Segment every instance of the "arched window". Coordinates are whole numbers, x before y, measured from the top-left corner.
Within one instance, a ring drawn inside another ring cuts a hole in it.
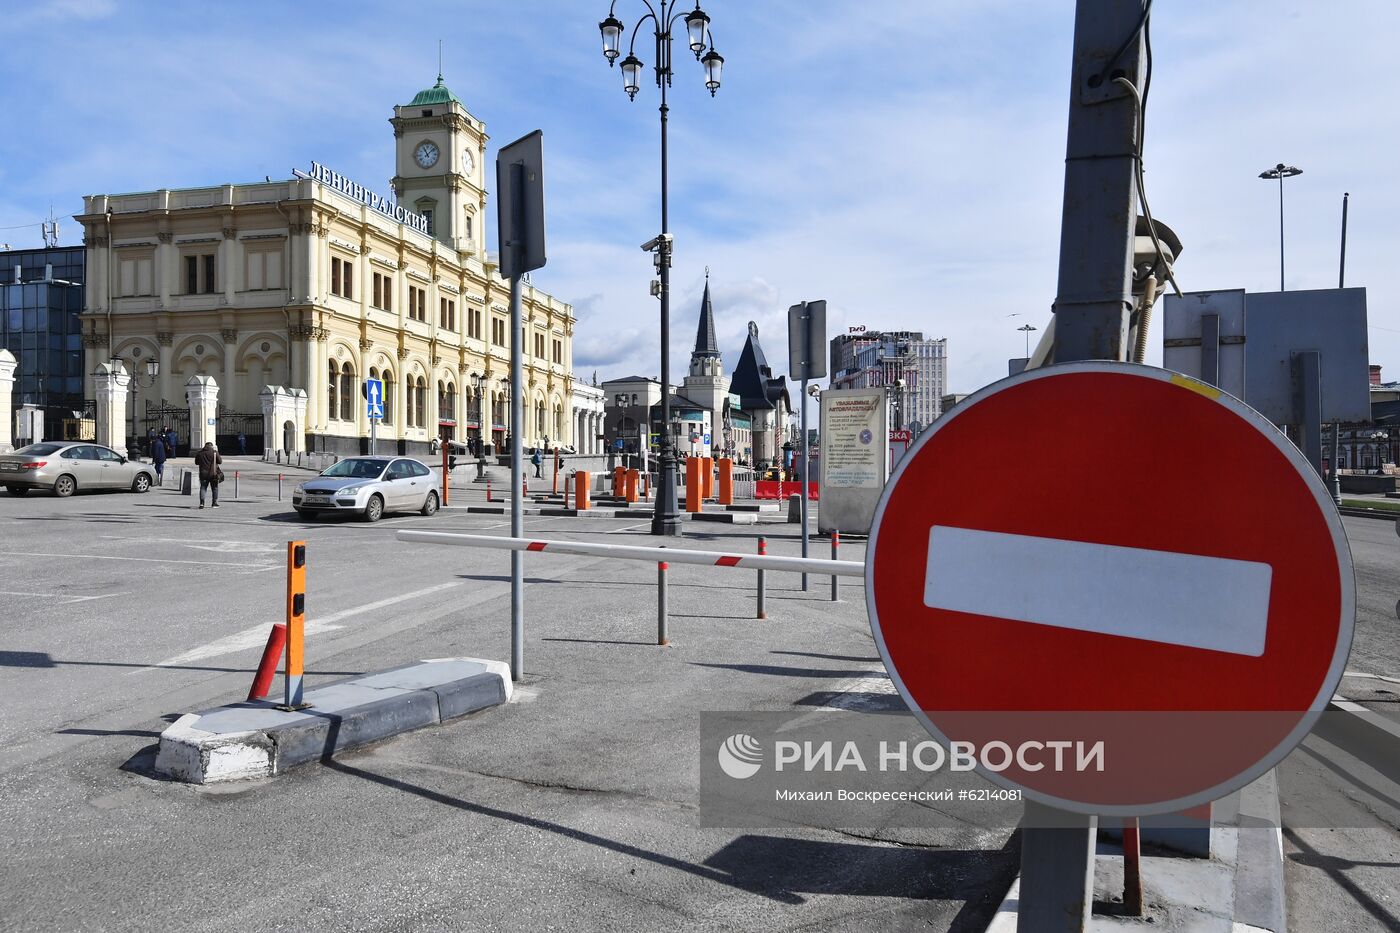
[[[534,419],[534,423],[537,435],[544,435],[548,433],[548,427],[545,418],[545,407],[543,402],[537,402],[535,408]]]
[[[339,395],[338,388],[338,368],[336,362],[332,361],[329,364],[329,375],[327,391],[328,405],[328,418],[338,420],[339,414],[338,399]]]
[[[413,378],[412,393],[413,397],[412,406],[412,415],[413,425],[420,428],[424,427],[426,419],[425,411],[426,397],[426,381],[422,375]]]
[[[344,421],[355,421],[355,400],[356,396],[354,371],[351,363],[347,361],[342,366],[340,378],[340,418]]]
[[[439,380],[439,420],[456,420],[457,396],[455,384],[450,380],[444,382]]]

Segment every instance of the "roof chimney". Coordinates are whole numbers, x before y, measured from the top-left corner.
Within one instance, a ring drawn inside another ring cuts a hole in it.
[[[1377,386],[1382,384],[1382,380],[1381,373],[1382,369],[1381,365],[1375,364],[1369,364],[1369,377],[1370,385]]]

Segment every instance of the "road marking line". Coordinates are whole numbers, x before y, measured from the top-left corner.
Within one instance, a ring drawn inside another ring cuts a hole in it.
[[[1265,651],[1272,569],[1270,564],[1198,555],[933,525],[930,532],[923,602],[927,607],[1055,627],[1257,657]]]
[[[231,566],[247,569],[271,569],[276,565],[259,565],[240,562],[185,560],[85,554],[64,554],[28,551],[22,552],[0,552],[0,556],[37,557],[89,560],[93,559],[195,565]]]
[[[651,522],[645,522],[606,531],[605,534],[610,534],[619,533],[646,527],[650,527]]]
[[[39,593],[4,591],[0,591],[0,596],[31,597],[55,599],[62,599],[71,602],[81,602],[130,595],[127,593],[115,593],[90,596],[81,596],[59,593]]]
[[[265,645],[271,627],[270,623],[250,628],[222,638],[132,673],[139,673],[165,667],[180,666],[212,657],[236,652]],[[344,610],[321,617],[308,617],[304,627],[304,635],[308,635],[336,630],[344,627],[336,623],[352,617],[377,610],[418,597],[425,596],[462,585],[462,581],[454,581],[391,597],[372,603]]]

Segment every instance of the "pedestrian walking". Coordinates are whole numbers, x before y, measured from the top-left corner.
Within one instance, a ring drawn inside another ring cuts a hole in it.
[[[212,492],[211,508],[218,508],[218,489],[224,475],[220,467],[222,459],[212,441],[208,441],[193,459],[198,470],[200,485],[198,509],[204,509],[206,488]]]
[[[163,469],[167,457],[165,444],[159,436],[153,436],[151,443],[151,455],[156,477],[157,485],[163,484]]]
[[[165,432],[167,451],[167,457],[172,458],[177,456],[177,433],[172,429],[167,428]]]
[[[240,455],[247,455],[247,441],[246,434],[240,431],[237,437]]]
[[[539,448],[535,448],[531,460],[535,470],[535,478],[542,478],[542,464],[543,460]]]

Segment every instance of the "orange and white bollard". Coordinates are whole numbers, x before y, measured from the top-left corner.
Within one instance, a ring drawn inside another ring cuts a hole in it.
[[[288,563],[286,613],[286,665],[284,675],[284,708],[289,709],[303,709],[306,705],[303,700],[305,598],[306,584],[306,543],[302,541],[289,541],[287,551]]]

